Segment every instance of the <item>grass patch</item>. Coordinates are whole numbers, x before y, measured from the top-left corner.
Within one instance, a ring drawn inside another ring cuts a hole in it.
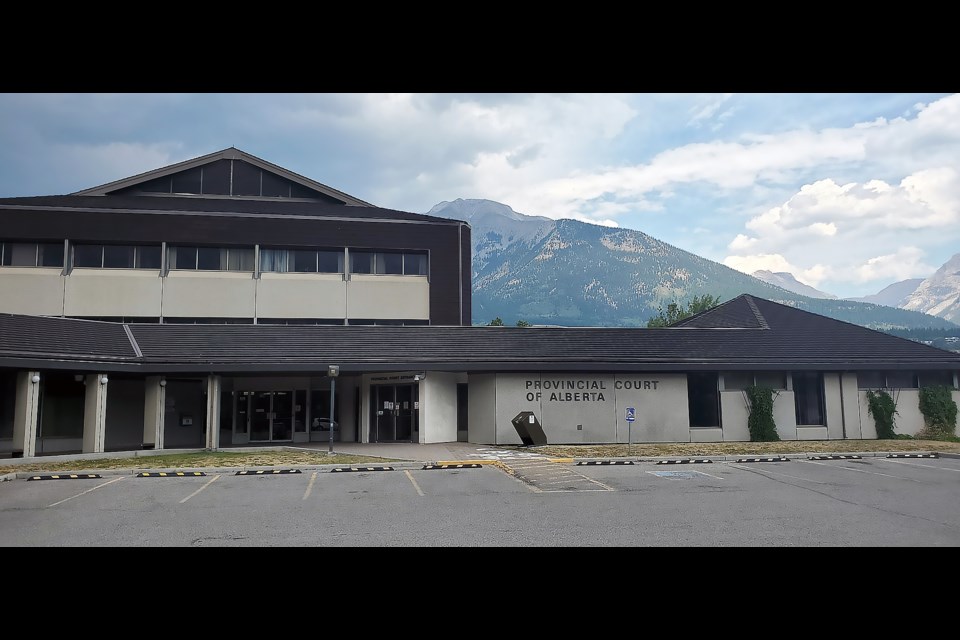
[[[225,452],[204,452],[120,458],[111,458],[13,465],[0,463],[0,474],[19,472],[118,469],[174,469],[211,467],[238,468],[262,466],[293,466],[331,464],[351,465],[365,463],[383,463],[395,460],[375,457],[341,454],[329,455],[325,452],[315,452],[279,450],[275,451]]]
[[[559,457],[576,457],[581,458],[681,456],[760,455],[798,453],[901,451],[925,451],[960,452],[960,441],[902,439],[895,440],[853,440],[699,443],[680,443],[634,444],[630,448],[625,444],[595,445],[548,445],[529,447],[502,447]]]

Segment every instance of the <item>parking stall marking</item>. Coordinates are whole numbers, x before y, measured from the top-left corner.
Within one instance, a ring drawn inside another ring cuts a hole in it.
[[[127,476],[120,476],[112,480],[107,481],[73,496],[58,501],[47,506],[48,509],[64,503],[113,483],[123,480]]]
[[[192,493],[178,502],[181,504],[185,503],[190,499],[198,494],[209,486],[214,482],[222,476],[219,474],[213,476],[209,481],[205,483],[199,488]]]
[[[725,463],[732,467],[757,474],[764,475],[768,474],[780,476],[812,483],[815,484],[828,484],[830,483],[805,478],[784,473],[771,471],[767,468],[762,469],[757,467],[752,468],[738,465],[734,463]]]
[[[852,468],[841,465],[834,465],[808,460],[796,460],[799,462],[809,464],[818,465],[827,467],[846,470],[854,472],[883,476],[893,478],[914,482],[921,482],[913,478],[912,478],[861,469]]]
[[[942,467],[934,465],[919,463],[908,462],[901,460],[897,460],[885,458],[876,458],[880,461],[894,463],[898,464],[918,467],[922,467],[946,471],[960,472],[960,469],[949,467]]]
[[[405,475],[408,477],[413,486],[416,490],[419,496],[423,497],[425,495],[421,488],[412,475],[409,470],[404,470]]]
[[[311,492],[318,473],[316,470],[311,475],[311,476],[306,489],[302,498],[302,500],[307,500]]]

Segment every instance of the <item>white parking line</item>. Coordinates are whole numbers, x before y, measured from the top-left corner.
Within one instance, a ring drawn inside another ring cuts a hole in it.
[[[217,474],[202,486],[192,493],[186,497],[179,501],[180,505],[184,503],[202,491],[219,478],[222,475]]]
[[[782,473],[767,470],[754,467],[743,466],[727,462],[728,465],[738,469],[756,472],[762,475],[764,474],[768,474],[781,476],[799,480],[816,484],[828,484],[828,483]]]
[[[899,479],[916,482],[920,482],[912,478],[894,475],[847,467],[840,465],[831,464],[806,460],[799,460],[798,458],[797,462],[813,464],[846,470],[856,472],[882,476]]]
[[[49,505],[47,508],[53,507],[91,492],[102,487],[124,479],[127,476],[122,476],[100,484],[73,496],[64,499]]]
[[[405,470],[404,472],[411,482],[419,495],[419,496],[423,497],[425,495],[421,488],[413,477],[409,470]]]
[[[311,492],[318,473],[317,471],[314,471],[311,476],[304,494],[301,500],[307,500]]]
[[[913,463],[900,460],[896,460],[884,458],[877,458],[877,460],[882,461],[913,466],[930,468],[939,470],[948,471],[960,472],[960,469],[947,467],[941,467],[933,465],[918,463]]]

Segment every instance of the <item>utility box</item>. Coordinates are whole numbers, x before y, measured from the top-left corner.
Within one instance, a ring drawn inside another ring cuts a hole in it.
[[[532,411],[521,411],[512,420],[513,425],[525,446],[543,445],[547,445],[547,438],[538,419]]]

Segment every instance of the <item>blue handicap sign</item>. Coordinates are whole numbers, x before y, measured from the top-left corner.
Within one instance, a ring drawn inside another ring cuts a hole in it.
[[[635,421],[635,408],[631,407],[626,407],[626,414],[625,418],[627,422],[631,422]]]

